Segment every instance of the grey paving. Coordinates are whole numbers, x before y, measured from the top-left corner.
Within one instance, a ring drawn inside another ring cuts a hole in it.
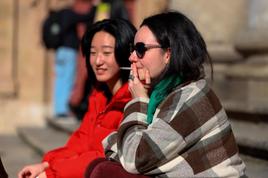
[[[9,178],[16,178],[17,176],[18,171],[24,166],[30,164],[36,163],[41,161],[41,157],[27,145],[15,135],[0,135],[0,153],[2,161],[7,172],[9,176]]]

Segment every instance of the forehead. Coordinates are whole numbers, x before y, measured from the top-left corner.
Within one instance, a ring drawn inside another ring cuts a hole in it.
[[[99,46],[104,45],[112,45],[112,47],[115,43],[115,39],[112,35],[107,32],[104,31],[100,31],[94,34],[91,44],[92,42],[92,46],[101,45]]]
[[[146,26],[142,26],[137,32],[135,36],[135,43],[140,42],[148,43],[157,42],[156,38],[150,29]]]

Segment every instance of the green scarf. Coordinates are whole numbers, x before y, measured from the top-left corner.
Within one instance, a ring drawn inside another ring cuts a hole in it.
[[[150,124],[152,123],[154,113],[155,113],[157,107],[171,91],[174,88],[182,82],[182,78],[176,75],[172,75],[167,77],[162,80],[154,87],[150,97],[150,100],[148,105],[147,114],[147,123]]]

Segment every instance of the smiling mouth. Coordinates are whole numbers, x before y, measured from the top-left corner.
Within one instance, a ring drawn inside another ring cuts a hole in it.
[[[105,72],[107,70],[103,68],[96,68],[96,72],[97,74],[101,74]]]

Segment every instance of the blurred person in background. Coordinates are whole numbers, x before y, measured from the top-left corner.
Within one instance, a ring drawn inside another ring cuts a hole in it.
[[[128,59],[130,54],[130,48],[129,44],[132,44],[136,30],[134,26],[129,21],[122,19],[107,19],[96,23],[88,28],[82,40],[82,51],[86,58],[88,74],[91,78],[90,81],[93,87],[92,91],[89,97],[90,104],[87,112],[80,126],[71,136],[65,146],[51,151],[45,154],[41,163],[25,166],[18,174],[18,178],[34,178],[38,176],[38,178],[54,178],[58,177],[67,178],[80,178],[84,177],[84,173],[87,165],[94,159],[105,156],[101,141],[109,134],[113,131],[117,130],[122,119],[123,115],[123,109],[126,103],[131,99],[131,95],[128,89],[128,82],[129,70],[121,70],[120,67],[130,67],[130,63]]]
[[[95,11],[94,7],[91,0],[74,0],[73,6],[61,10],[60,19],[60,29],[61,41],[59,47],[57,47],[55,54],[55,77],[54,82],[53,103],[53,107],[54,117],[59,118],[65,118],[70,116],[71,114],[69,107],[69,100],[74,84],[76,73],[77,58],[79,45],[80,40],[78,34],[77,29],[78,24],[82,24],[93,23]]]
[[[82,120],[83,117],[87,110],[88,104],[88,97],[90,93],[92,86],[90,86],[90,82],[91,78],[87,74],[84,56],[83,57],[82,53],[80,48],[77,59],[77,68],[76,72],[74,85],[72,89],[70,98],[69,99],[69,106],[72,112],[78,120]],[[123,0],[91,0],[94,5],[93,9],[94,15],[94,22],[98,21],[111,18],[111,19],[118,18],[129,19],[129,13],[126,8]],[[86,25],[83,23],[79,23],[77,27],[78,35],[80,39],[83,35],[85,31]],[[89,21],[87,24],[89,26],[93,24]]]

